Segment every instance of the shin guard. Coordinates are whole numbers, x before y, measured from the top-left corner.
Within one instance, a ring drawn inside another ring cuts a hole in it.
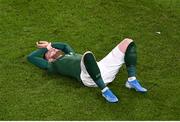
[[[128,77],[132,77],[136,75],[136,69],[137,57],[136,50],[136,46],[134,42],[131,42],[128,46],[128,47],[125,53],[125,63],[127,68],[128,76]]]

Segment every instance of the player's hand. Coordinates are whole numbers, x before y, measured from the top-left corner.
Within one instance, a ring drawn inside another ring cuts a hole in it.
[[[49,44],[49,42],[45,41],[38,41],[37,43],[36,41],[36,46],[39,48],[47,48],[47,47]]]

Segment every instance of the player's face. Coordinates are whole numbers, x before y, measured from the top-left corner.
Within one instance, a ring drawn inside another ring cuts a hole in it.
[[[45,58],[50,62],[56,60],[56,53],[60,50],[53,48],[52,49],[48,51],[45,55]]]

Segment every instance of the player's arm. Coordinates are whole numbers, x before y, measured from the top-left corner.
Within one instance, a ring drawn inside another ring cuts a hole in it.
[[[48,51],[47,50],[46,48],[42,48],[40,49],[39,49],[35,51],[34,51],[30,54],[27,56],[28,61],[40,68],[45,69],[49,68],[48,67],[48,61],[43,58],[44,54]]]
[[[51,45],[53,48],[59,49],[63,51],[63,52],[67,54],[74,53],[74,52],[73,48],[69,45],[65,43],[59,42],[52,42]]]

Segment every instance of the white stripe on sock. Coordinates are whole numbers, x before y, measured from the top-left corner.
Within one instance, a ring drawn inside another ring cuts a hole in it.
[[[106,87],[102,90],[101,89],[102,93],[103,93],[110,88]]]
[[[134,75],[133,77],[129,77],[128,80],[129,81],[137,80],[136,79],[136,77]]]

